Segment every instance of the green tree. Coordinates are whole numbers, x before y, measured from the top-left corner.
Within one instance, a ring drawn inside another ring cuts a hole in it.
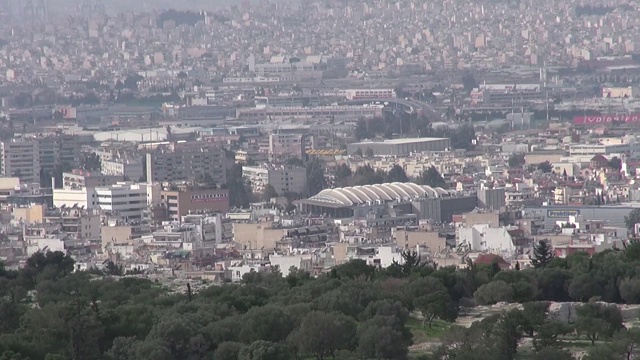
[[[570,284],[569,289],[569,294],[571,298],[577,301],[586,302],[593,297],[601,295],[603,291],[602,287],[595,280],[594,282],[593,276],[588,274],[589,273],[585,273],[574,277]]]
[[[386,182],[402,182],[400,183],[408,182],[409,180],[403,168],[396,164],[392,168],[388,173],[386,177]]]
[[[367,148],[364,154],[365,157],[368,158],[372,158],[374,157],[374,153],[373,149],[369,148]]]
[[[533,337],[535,332],[537,332],[542,325],[546,323],[547,314],[548,314],[549,303],[545,301],[531,301],[523,304],[522,319],[521,325],[522,329],[528,336]]]
[[[572,331],[571,327],[565,324],[558,322],[551,322],[545,322],[537,328],[537,332],[533,340],[533,345],[537,352],[544,352],[545,349],[552,348],[561,348],[561,342],[559,341],[559,337],[567,334]]]
[[[608,162],[608,167],[616,171],[620,171],[622,167],[622,162],[620,158],[613,156]]]
[[[262,199],[263,201],[268,202],[273,198],[278,197],[278,194],[274,187],[270,184],[267,184],[264,189],[263,193],[262,194]]]
[[[447,288],[442,283],[440,280],[432,276],[428,276],[423,278],[419,278],[411,282],[408,286],[407,292],[413,300],[413,307],[422,313],[423,317],[423,326],[431,328],[433,320],[437,318],[447,321],[455,321],[458,315],[458,308],[451,298]]]
[[[241,349],[245,346],[241,343],[235,342],[222,342],[217,348],[214,353],[213,360],[237,360]]]
[[[508,165],[510,168],[514,168],[523,166],[525,163],[525,158],[524,154],[513,154],[509,157],[508,161]]]
[[[478,84],[473,74],[467,71],[462,76],[462,83],[465,91],[468,93],[478,86]]]
[[[546,162],[539,163],[537,167],[538,169],[544,173],[551,173],[553,169],[553,168],[552,164],[548,161],[544,161]]]
[[[246,184],[242,176],[242,164],[235,164],[227,171],[227,187],[229,191],[229,202],[231,207],[248,208],[252,198],[252,194],[250,186]]]
[[[417,180],[418,183],[422,185],[427,185],[433,187],[446,187],[446,182],[442,176],[434,166],[430,166],[429,168],[421,173]]]
[[[549,267],[543,269],[538,275],[537,282],[538,280],[538,288],[541,294],[541,299],[544,299],[548,301],[569,301],[570,297],[568,293],[568,289],[572,275],[568,270],[557,268]]]
[[[363,358],[372,359],[406,359],[408,355],[408,350],[411,340],[407,340],[398,324],[394,325],[392,318],[381,317],[377,317],[362,324],[358,329],[358,352]]]
[[[323,360],[330,356],[333,358],[338,350],[350,350],[354,348],[356,335],[356,324],[352,319],[344,315],[337,313],[328,313],[317,311],[313,311],[306,316],[302,321],[299,328],[292,333],[288,341],[303,352],[313,354],[317,360]]]
[[[548,241],[543,240],[539,240],[537,244],[534,247],[534,251],[533,256],[530,256],[530,260],[534,268],[544,268],[555,256],[552,248]]]
[[[640,303],[640,279],[633,277],[628,277],[620,281],[619,290],[621,298],[628,304],[636,304]]]
[[[311,196],[316,194],[325,189],[326,185],[326,181],[324,175],[324,167],[319,158],[315,157],[310,161],[308,163],[306,169],[307,184],[308,192]]]
[[[87,171],[101,171],[101,160],[99,156],[93,152],[88,153],[83,153],[80,160],[80,168]]]
[[[617,307],[613,305],[604,305],[600,303],[588,303],[578,307],[577,312],[578,318],[576,324],[576,330],[581,334],[585,335],[594,345],[596,341],[602,338],[609,339],[618,331],[623,328],[623,320],[622,315]]]
[[[247,343],[251,343],[260,340],[276,342],[284,341],[291,332],[294,326],[293,320],[288,314],[284,312],[282,308],[271,305],[260,307],[255,307],[249,310],[243,317],[243,324],[240,333],[240,341]]]
[[[544,348],[534,354],[532,359],[535,360],[574,360],[573,356],[568,350],[561,349],[554,347],[547,347],[549,348]]]
[[[640,223],[640,209],[633,209],[628,215],[624,217],[625,224],[627,227],[628,231],[633,231],[635,226],[635,224]]]
[[[330,271],[330,276],[334,278],[345,279],[358,279],[371,280],[376,271],[375,267],[368,265],[365,260],[358,259],[354,259],[335,267]]]
[[[514,294],[512,287],[504,281],[499,280],[497,281],[493,281],[487,284],[481,285],[474,293],[474,298],[481,304],[495,304],[499,302],[512,302]]]
[[[291,356],[288,348],[284,345],[277,343],[262,340],[258,340],[241,349],[237,360],[290,360]]]
[[[335,172],[334,175],[336,186],[343,187],[348,186],[348,179],[352,176],[352,172],[351,169],[347,164],[343,163],[337,167]]]

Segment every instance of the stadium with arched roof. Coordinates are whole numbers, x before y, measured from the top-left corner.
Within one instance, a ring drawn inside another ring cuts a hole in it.
[[[366,204],[372,202],[403,201],[409,201],[421,198],[429,198],[446,197],[451,195],[447,191],[441,188],[434,188],[423,185],[418,185],[414,183],[389,183],[349,187],[329,189],[325,189],[316,195],[307,200],[313,201],[326,202],[339,205],[350,206]]]
[[[411,183],[388,183],[328,189],[323,190],[314,196],[297,202],[302,212],[311,214],[324,215],[334,218],[360,217],[364,214],[372,211],[380,214],[380,209],[392,207],[401,208],[404,213],[429,213],[435,219],[446,218],[450,218],[452,213],[459,213],[474,210],[477,200],[476,196],[464,195],[438,187],[433,187]],[[450,209],[449,203],[453,204],[454,209]]]

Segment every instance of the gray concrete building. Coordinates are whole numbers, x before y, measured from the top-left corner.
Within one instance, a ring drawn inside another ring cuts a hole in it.
[[[367,141],[348,144],[347,149],[348,154],[353,154],[359,150],[364,154],[370,149],[374,155],[388,155],[405,156],[411,153],[430,152],[447,151],[451,149],[451,140],[447,138],[408,138],[404,139],[396,139],[380,141]]]

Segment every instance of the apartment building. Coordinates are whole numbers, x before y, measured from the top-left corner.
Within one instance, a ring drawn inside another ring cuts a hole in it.
[[[75,169],[70,172],[64,172],[62,176],[63,184],[53,184],[56,186],[60,185],[65,188],[78,189],[84,187],[92,188],[102,186],[108,186],[113,185],[123,180],[121,176],[106,175],[99,172],[91,172],[79,169]]]
[[[127,178],[133,181],[137,181],[144,176],[143,166],[142,161],[135,159],[111,159],[109,160],[102,160],[101,165],[101,170],[104,175],[108,175],[117,176],[121,178]]]
[[[136,184],[129,182],[119,182],[113,185],[97,187],[67,188],[53,190],[53,203],[55,207],[75,207],[89,209],[100,209],[104,211],[108,211],[118,215],[125,219],[132,220],[141,219],[143,214],[147,209],[147,190],[148,188],[146,184]]]
[[[80,159],[80,144],[77,136],[62,134],[49,134],[42,137],[37,138],[39,145],[40,166],[42,170],[51,173],[59,166],[63,164],[67,164],[70,166],[78,166]]]
[[[276,133],[276,134],[269,134],[269,154],[272,158],[277,159],[293,157],[302,159],[305,151],[305,136],[301,134]]]
[[[64,207],[66,208],[52,210],[46,213],[44,219],[47,224],[52,224],[59,225],[61,230],[66,233],[72,235],[78,239],[99,240],[101,233],[101,221],[99,211],[96,209],[84,209],[77,207]]]
[[[224,150],[211,144],[203,143],[195,143],[187,144],[183,142],[157,148],[153,151],[146,154],[147,170],[147,182],[180,182],[191,181],[208,176],[217,184],[226,184],[226,169],[225,165],[226,161]]]
[[[278,194],[282,195],[287,192],[305,193],[306,189],[306,169],[301,167],[283,166],[276,166],[260,165],[262,166],[251,167],[247,166],[243,167],[243,177],[249,181],[253,192],[259,194],[263,192],[267,184],[272,185]]]
[[[95,197],[99,208],[105,211],[109,211],[129,220],[141,219],[143,214],[147,208],[147,186],[144,184],[136,184],[129,182],[122,182],[106,187],[99,187],[95,188]]]
[[[39,142],[33,139],[19,138],[15,138],[11,140],[0,142],[0,155],[1,157],[0,172],[1,177],[16,177],[20,179],[20,182],[27,183],[39,183],[40,179],[40,165]]]
[[[185,216],[190,214],[207,213],[223,213],[229,211],[229,191],[226,189],[220,189],[213,187],[182,186],[178,187],[170,188],[161,191],[160,194],[161,203],[167,211],[167,218],[172,221],[179,221]]]

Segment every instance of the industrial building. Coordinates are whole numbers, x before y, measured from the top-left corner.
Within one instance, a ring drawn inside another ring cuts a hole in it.
[[[524,207],[524,215],[532,218],[536,220],[548,230],[553,228],[558,222],[568,222],[570,216],[575,216],[580,215],[586,220],[603,220],[607,226],[622,228],[626,228],[624,219],[632,210],[640,208],[639,204],[620,204],[618,205],[605,205],[583,206],[557,205],[534,207]]]
[[[384,224],[391,225],[392,218],[403,218],[415,220],[429,219],[435,222],[448,222],[452,220],[453,215],[465,213],[474,210],[477,204],[477,196],[409,183],[386,183],[380,184],[330,189],[324,190],[309,199],[297,201],[298,205],[302,212],[311,214],[324,215],[334,218],[375,218],[377,223],[382,219],[390,219]]]
[[[451,140],[447,138],[407,138],[403,139],[396,139],[380,141],[367,141],[348,144],[347,149],[348,154],[353,154],[359,150],[364,154],[370,149],[374,155],[389,156],[406,156],[412,153],[431,152],[448,151],[451,147]]]

